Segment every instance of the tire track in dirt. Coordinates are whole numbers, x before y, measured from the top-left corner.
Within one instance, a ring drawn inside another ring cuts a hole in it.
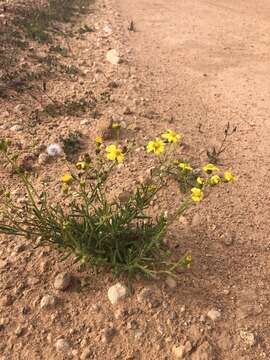
[[[115,0],[118,9],[123,18],[135,21],[137,32],[129,34],[128,44],[134,49],[134,60],[153,100],[153,107],[163,115],[164,123],[156,123],[157,132],[168,125],[168,119],[173,115],[175,119],[174,126],[181,129],[190,143],[200,150],[219,141],[226,122],[230,121],[238,127],[237,134],[232,140],[223,160],[226,167],[231,167],[239,176],[237,183],[230,189],[215,193],[198,209],[205,231],[203,235],[198,230],[198,237],[205,236],[193,249],[206,267],[202,270],[196,267],[214,300],[218,298],[216,291],[220,282],[230,287],[232,292],[230,299],[222,299],[224,306],[230,311],[226,327],[237,330],[242,326],[248,327],[256,331],[261,338],[261,345],[266,354],[270,354],[266,333],[269,325],[267,318],[269,314],[269,292],[267,285],[269,278],[269,197],[268,184],[270,145],[269,141],[270,133],[269,117],[270,113],[270,79],[269,70],[270,66],[269,47],[270,10],[268,1],[261,0],[258,4],[251,1],[242,1],[220,0],[216,2],[189,0],[182,1],[164,0]],[[219,237],[235,237],[234,245],[226,249],[220,244]],[[257,359],[259,355],[255,350],[243,355],[242,359]],[[227,354],[226,359],[241,358],[234,348],[233,355]],[[205,257],[205,249],[209,252],[210,260]],[[204,134],[199,134],[198,129],[199,124]]]

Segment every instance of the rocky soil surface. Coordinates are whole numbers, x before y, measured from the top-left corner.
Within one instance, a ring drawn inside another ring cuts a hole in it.
[[[62,139],[77,131],[80,135],[78,154],[94,151],[94,136],[101,134],[105,137],[110,121],[121,121],[124,139],[137,139],[139,159],[123,166],[116,177],[115,192],[128,189],[144,176],[151,164],[145,161],[143,144],[161,131],[171,128],[184,134],[183,153],[193,161],[207,162],[206,150],[221,141],[225,124],[230,120],[238,129],[222,159],[225,168],[231,168],[239,177],[231,187],[220,187],[195,208],[191,209],[173,224],[168,233],[168,241],[178,255],[191,251],[194,261],[192,268],[182,273],[177,280],[169,277],[155,281],[137,279],[134,284],[134,294],[128,294],[125,278],[116,279],[106,271],[82,272],[71,261],[59,262],[59,253],[49,247],[37,248],[27,241],[13,237],[0,236],[0,360],[49,359],[144,360],[148,359],[225,360],[249,360],[270,359],[269,288],[269,200],[268,181],[270,146],[269,141],[269,30],[270,8],[267,1],[237,0],[202,1],[148,0],[98,0],[74,21],[61,26],[62,33],[74,35],[68,38],[58,33],[62,48],[68,48],[68,56],[56,55],[62,65],[49,66],[48,77],[34,80],[32,87],[13,76],[8,85],[1,67],[0,95],[0,136],[10,137],[21,154],[21,164],[34,174],[35,183],[45,185],[56,197],[60,196],[59,179],[66,169],[64,159],[69,153],[58,155],[57,144],[65,145]],[[37,73],[44,70],[44,62],[35,61],[48,55],[48,45],[38,46],[32,41],[26,50],[21,49],[15,63],[20,72]],[[18,202],[23,201],[24,192],[14,176],[1,168],[0,183],[12,185],[12,191]],[[0,25],[8,26],[17,2],[1,1],[0,6]],[[179,202],[174,193],[157,200],[155,210],[173,208]],[[37,51],[33,60],[33,47]],[[48,154],[47,145],[52,145]]]

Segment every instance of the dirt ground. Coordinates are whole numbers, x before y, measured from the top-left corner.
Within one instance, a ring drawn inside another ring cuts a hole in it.
[[[0,97],[0,134],[12,138],[31,164],[38,183],[47,183],[51,190],[59,190],[59,180],[64,168],[62,159],[47,163],[39,161],[45,145],[58,141],[71,130],[80,130],[83,135],[83,151],[93,151],[92,140],[112,117],[120,120],[127,125],[125,137],[135,138],[141,144],[169,127],[184,134],[185,151],[194,161],[207,162],[206,149],[220,142],[227,122],[237,126],[237,132],[229,141],[229,146],[222,158],[223,165],[237,174],[237,181],[232,185],[215,189],[197,208],[193,208],[170,229],[168,236],[179,255],[191,250],[194,261],[191,271],[185,272],[180,276],[176,287],[169,288],[163,280],[155,282],[141,280],[135,281],[135,293],[114,308],[108,301],[107,289],[117,281],[108,273],[90,274],[89,282],[84,281],[89,274],[78,272],[78,268],[70,263],[58,263],[58,253],[48,248],[35,249],[23,239],[0,237],[0,359],[70,359],[123,360],[134,359],[249,360],[270,359],[269,260],[270,249],[269,232],[269,191],[270,127],[269,118],[270,61],[269,57],[270,29],[270,3],[266,0],[215,0],[96,0],[90,12],[79,17],[75,23],[65,25],[64,30],[77,32],[85,24],[95,28],[95,32],[86,32],[70,39],[69,46],[72,50],[72,56],[63,60],[68,65],[74,64],[82,71],[70,78],[62,76],[47,79],[47,92],[49,96],[60,101],[88,96],[87,91],[91,90],[98,104],[95,108],[79,114],[64,114],[56,118],[45,117],[33,125],[29,120],[33,110],[40,111],[50,100],[42,93],[39,103],[27,92],[18,93],[10,90],[7,97]],[[118,175],[118,186],[128,189],[151,166],[143,156],[137,162],[133,162]],[[81,282],[64,291],[56,291],[53,286],[55,275],[67,270]],[[106,61],[106,52],[113,48],[119,51],[123,61],[118,65],[113,65]],[[10,182],[17,197],[22,196],[20,186],[3,170],[0,174],[1,182]],[[49,309],[40,307],[40,302],[45,294],[53,294],[57,300],[56,305]],[[151,289],[152,300],[142,304],[137,297],[143,286]],[[158,207],[171,208],[178,203],[173,193],[162,200]],[[18,57],[18,66],[34,67],[26,51]],[[60,339],[66,340],[66,346],[57,351],[56,343]],[[183,346],[187,354],[181,358],[176,349]],[[218,314],[214,322],[208,315],[214,309]],[[135,23],[135,32],[127,31],[131,20]],[[110,329],[115,329],[113,338],[106,336]],[[2,10],[0,20],[10,16]],[[38,53],[43,54],[45,47],[40,47]],[[107,102],[104,93],[110,93]]]

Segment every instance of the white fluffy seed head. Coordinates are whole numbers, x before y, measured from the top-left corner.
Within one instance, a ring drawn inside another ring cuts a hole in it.
[[[47,150],[48,155],[51,156],[55,157],[56,156],[60,155],[62,153],[62,149],[60,145],[56,143],[48,145]]]

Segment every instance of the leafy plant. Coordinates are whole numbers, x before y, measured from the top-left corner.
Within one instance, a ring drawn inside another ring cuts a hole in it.
[[[146,151],[157,157],[158,163],[148,179],[130,191],[127,196],[113,197],[110,191],[111,185],[110,181],[114,176],[114,170],[117,165],[124,162],[132,148],[132,144],[122,147],[117,142],[104,147],[103,140],[99,135],[95,140],[96,144],[95,158],[91,158],[88,154],[80,161],[61,178],[61,186],[62,200],[53,201],[47,191],[38,192],[33,185],[30,176],[17,164],[18,155],[11,151],[9,141],[2,139],[0,143],[0,150],[5,165],[12,169],[13,173],[18,175],[25,187],[27,194],[23,203],[18,204],[12,197],[8,189],[3,189],[0,193],[0,233],[25,237],[33,241],[39,237],[39,244],[50,244],[57,248],[63,255],[62,260],[72,256],[84,266],[104,267],[110,269],[117,275],[126,274],[130,285],[135,275],[139,273],[154,278],[163,274],[176,274],[179,267],[189,267],[192,260],[191,254],[187,254],[179,259],[173,260],[171,254],[164,241],[168,226],[193,203],[203,200],[205,189],[234,180],[234,175],[230,172],[225,172],[222,177],[218,175],[219,168],[212,164],[207,164],[202,168],[203,176],[197,177],[189,194],[180,201],[180,205],[169,214],[162,212],[156,217],[151,216],[152,201],[166,185],[166,177],[171,175],[168,171],[177,162],[172,157],[175,148],[181,139],[180,135],[171,130],[167,130],[161,137],[150,141],[146,147]],[[64,140],[64,151],[70,151],[76,149],[79,134],[72,134]],[[188,163],[178,163],[179,168],[183,171],[193,171]]]

